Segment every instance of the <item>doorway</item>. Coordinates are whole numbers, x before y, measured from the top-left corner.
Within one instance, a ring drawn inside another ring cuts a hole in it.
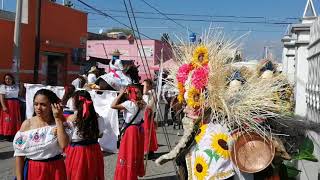
[[[47,85],[56,86],[62,86],[64,83],[64,75],[65,77],[64,66],[65,56],[57,55],[48,55],[47,62],[47,78],[46,83]]]

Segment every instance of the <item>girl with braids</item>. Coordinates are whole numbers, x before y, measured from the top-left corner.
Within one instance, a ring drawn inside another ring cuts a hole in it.
[[[120,144],[118,157],[116,167],[114,179],[117,180],[137,180],[139,176],[144,176],[145,172],[144,171],[144,132],[142,124],[143,122],[144,111],[145,105],[143,101],[141,91],[138,87],[134,85],[129,85],[125,90],[121,90],[118,96],[113,102],[111,106],[114,109],[123,110],[125,122],[125,124],[121,131],[124,132]],[[124,102],[120,102],[123,98]]]
[[[73,96],[73,100],[75,105],[75,110],[74,114],[69,116],[67,120],[69,125],[72,130],[71,142],[65,152],[66,154],[66,158],[65,160],[67,172],[67,176],[69,180],[78,180],[87,179],[104,180],[104,168],[103,155],[101,151],[100,146],[98,143],[98,139],[102,133],[103,125],[102,127],[103,120],[99,117],[94,108],[92,100],[90,94],[86,91],[82,90],[80,91],[76,91]]]
[[[61,106],[59,104],[60,100],[54,92],[46,89],[39,89],[34,96],[34,113],[33,117],[24,121],[20,129],[15,136],[13,143],[14,151],[14,155],[16,158],[16,174],[17,180],[27,179],[32,180],[36,179],[39,180],[67,180],[65,164],[63,160],[62,149],[68,145],[69,141],[69,137],[65,130],[63,123],[63,114]]]

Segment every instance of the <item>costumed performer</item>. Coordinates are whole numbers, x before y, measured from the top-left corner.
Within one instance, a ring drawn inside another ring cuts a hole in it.
[[[75,92],[72,98],[74,102],[75,106],[75,114],[69,116],[67,120],[69,126],[72,131],[71,143],[65,150],[66,155],[65,164],[66,164],[67,178],[70,180],[78,180],[87,179],[104,180],[104,166],[103,155],[100,149],[100,145],[98,143],[98,139],[101,135],[103,130],[103,119],[99,117],[94,108],[92,100],[90,95],[87,91],[81,90]]]
[[[68,135],[63,124],[63,112],[61,107],[59,104],[60,100],[54,92],[46,89],[39,89],[34,96],[34,116],[31,118],[24,121],[20,129],[15,136],[13,141],[14,155],[16,158],[16,175],[18,180],[27,179],[31,180],[35,179],[42,180],[65,180],[67,179],[65,166],[62,154],[62,149],[68,145],[69,141]]]
[[[126,89],[122,89],[116,99],[112,102],[111,108],[121,110],[123,110],[125,124],[121,131],[124,132],[121,140],[119,150],[115,172],[114,179],[117,180],[134,180],[138,179],[138,176],[141,177],[145,175],[144,168],[144,130],[142,125],[145,108],[145,104],[142,98],[142,93],[140,89],[135,85],[129,85]],[[125,102],[120,102],[122,98]]]
[[[109,73],[107,73],[103,75],[98,78],[98,83],[101,89],[115,90],[118,91],[122,88],[127,86],[130,84],[134,83],[133,80],[128,73],[128,71],[131,67],[131,65],[129,64],[123,64],[122,60],[120,60],[120,55],[122,54],[118,51],[120,50],[116,50],[111,54],[112,58],[109,64],[109,69],[110,67]],[[134,82],[137,83],[139,82]]]
[[[153,87],[153,83],[151,79],[145,79],[143,83],[143,100],[145,101],[146,105],[144,117],[144,121],[143,125],[144,129],[144,136],[145,134],[144,141],[144,154],[149,154],[147,155],[152,156],[154,152],[158,150],[158,144],[156,132],[156,128],[154,120],[154,113],[156,108],[154,99],[156,95],[155,96],[155,92],[152,87]]]

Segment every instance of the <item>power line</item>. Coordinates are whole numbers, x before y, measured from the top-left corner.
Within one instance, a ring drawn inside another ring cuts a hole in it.
[[[271,18],[263,16],[244,16],[226,15],[211,15],[199,14],[195,14],[177,13],[166,13],[162,12],[163,14],[173,16],[184,16],[203,17],[220,18],[232,18],[249,19],[265,19],[272,20],[275,18],[278,20],[279,19],[294,20],[298,20],[302,18],[294,17],[276,17]],[[144,11],[136,11],[133,13],[140,14],[159,14],[159,13]],[[126,12],[123,10],[113,10],[105,9],[101,11],[112,12]]]
[[[79,2],[95,11],[99,13],[98,14],[103,16],[108,17],[122,25],[128,28],[129,28],[131,27],[125,24],[113,17],[104,12],[103,12],[100,10],[99,10],[92,6],[86,3],[81,0],[78,0]],[[146,35],[141,33],[141,35],[149,39],[153,39],[152,38]]]
[[[276,22],[264,21],[248,21],[230,20],[218,20],[198,19],[194,19],[176,18],[172,18],[170,19],[158,17],[136,17],[137,19],[141,19],[158,20],[168,20],[173,21],[171,20],[178,21],[200,22],[225,23],[231,23],[248,24],[259,24],[276,25],[289,25],[295,23],[293,22],[286,22],[280,21]],[[126,18],[128,17],[120,15],[116,15],[112,17]],[[86,12],[89,13],[98,15],[102,15],[97,13],[92,12]],[[186,28],[185,26],[184,28]]]
[[[158,12],[160,14],[167,18],[169,20],[173,22],[179,26],[188,30],[189,30],[189,28],[179,23],[173,19],[171,18],[167,15],[163,13],[159,10],[150,4],[145,1],[146,0],[140,0],[143,2],[151,8]]]

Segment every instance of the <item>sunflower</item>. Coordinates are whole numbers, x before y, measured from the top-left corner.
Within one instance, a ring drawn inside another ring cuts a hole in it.
[[[188,94],[187,105],[190,107],[197,108],[201,106],[203,104],[204,100],[203,94],[199,92],[199,90],[194,87],[192,87],[188,90]]]
[[[198,132],[195,138],[195,139],[197,143],[198,144],[201,140],[203,137],[208,126],[207,124],[203,124],[198,130]]]
[[[209,57],[208,56],[208,51],[207,47],[203,46],[205,45],[201,45],[197,47],[193,52],[193,56],[192,61],[191,63],[194,68],[200,67],[204,65],[208,64]],[[203,59],[200,63],[199,59],[199,56],[202,55],[203,55]]]
[[[226,159],[228,159],[230,155],[230,153],[228,147],[228,142],[229,138],[227,134],[223,133],[219,133],[217,134],[213,134],[212,137],[211,147],[215,150],[216,153]]]
[[[201,156],[197,156],[195,160],[194,167],[193,165],[194,170],[194,174],[197,178],[199,180],[204,180],[208,175],[208,164],[206,162],[205,158]]]

